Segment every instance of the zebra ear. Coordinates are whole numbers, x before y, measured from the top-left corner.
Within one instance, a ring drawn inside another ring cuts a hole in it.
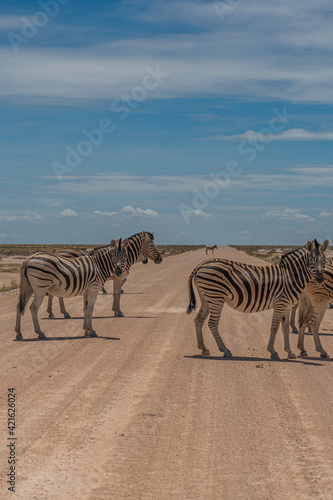
[[[129,242],[127,238],[123,240],[123,248],[129,247],[128,246]]]
[[[329,240],[325,240],[321,246],[321,251],[323,251],[323,252],[327,250],[329,245]]]
[[[113,238],[110,243],[110,245],[112,248],[116,248],[117,247],[117,243]]]
[[[314,247],[314,246],[313,242],[309,241],[308,241],[306,245],[306,248],[310,254],[313,251]]]

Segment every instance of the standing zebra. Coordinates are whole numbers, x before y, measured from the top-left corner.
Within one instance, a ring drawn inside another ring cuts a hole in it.
[[[217,249],[217,245],[213,245],[215,246],[206,246],[205,251],[207,256],[208,252],[209,251],[213,252],[211,253],[214,254],[214,249]]]
[[[161,255],[154,243],[154,237],[153,233],[143,231],[127,238],[128,242],[127,251],[127,262],[121,280],[112,274],[108,279],[113,279],[113,307],[114,315],[118,317],[122,317],[124,316],[120,308],[120,296],[122,288],[121,288],[127,277],[131,266],[142,256],[144,257],[143,263],[147,263],[149,258],[156,263],[161,263],[162,259]],[[72,256],[76,256],[77,252],[83,255],[89,255],[89,252],[76,249],[68,249],[66,250],[62,250],[57,253],[62,255],[67,254],[72,254]],[[70,318],[70,314],[66,311],[63,299],[59,297],[60,308],[65,318]],[[49,313],[49,318],[53,318],[52,303],[53,299],[52,295],[49,295],[47,312]]]
[[[300,355],[303,357],[307,356],[308,354],[304,346],[304,333],[307,326],[313,335],[316,350],[319,352],[322,358],[328,358],[329,356],[322,346],[319,335],[319,331],[320,325],[333,297],[333,258],[329,258],[326,264],[324,274],[325,280],[323,284],[319,285],[313,280],[310,281],[301,295],[299,303],[299,331],[297,347],[301,350]]]
[[[38,311],[47,292],[60,297],[71,297],[83,294],[84,302],[84,318],[83,327],[85,336],[97,336],[92,327],[92,317],[94,305],[99,291],[107,279],[114,275],[121,277],[126,266],[127,258],[126,248],[128,244],[127,239],[122,243],[120,238],[118,243],[113,239],[109,245],[95,249],[91,254],[75,258],[68,258],[47,253],[37,253],[27,258],[22,265],[19,301],[17,305],[17,313],[15,330],[17,341],[23,338],[21,331],[21,317],[30,298],[34,293],[34,299],[30,307],[35,330],[39,338],[45,338],[45,334],[41,331],[38,319]]]
[[[224,303],[226,303],[232,308],[242,312],[252,313],[270,309],[274,309],[268,348],[272,359],[280,359],[274,348],[275,337],[281,320],[284,334],[284,346],[289,358],[294,359],[295,355],[291,349],[289,341],[289,328],[286,319],[286,311],[296,303],[301,292],[313,276],[319,284],[323,282],[324,278],[323,272],[326,259],[324,253],[328,246],[328,239],[320,246],[315,239],[313,243],[309,241],[307,245],[282,256],[279,265],[259,266],[250,265],[222,259],[212,259],[204,261],[193,270],[188,281],[190,300],[187,313],[191,313],[195,309],[196,303],[193,287],[194,280],[201,300],[201,308],[195,319],[195,324],[198,346],[204,355],[210,355],[203,341],[202,328],[203,324],[210,312],[209,326],[218,346],[219,350],[224,352],[224,357],[232,357],[231,353],[222,340],[218,331],[218,325]]]

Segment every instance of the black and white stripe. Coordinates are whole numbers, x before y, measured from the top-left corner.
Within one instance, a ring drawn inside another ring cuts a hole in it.
[[[162,257],[160,252],[159,252],[154,243],[154,237],[153,233],[143,231],[127,238],[128,243],[127,250],[127,261],[122,276],[122,281],[117,278],[117,276],[111,275],[109,279],[113,280],[113,307],[114,315],[120,317],[124,316],[120,308],[120,295],[122,290],[122,286],[128,275],[131,267],[139,258],[143,258],[143,262],[146,263],[150,259],[157,263],[162,263]],[[71,258],[83,255],[90,255],[90,252],[74,248],[72,249],[62,249],[55,254]],[[60,309],[65,318],[70,318],[70,314],[66,311],[63,298],[59,298]],[[52,309],[52,295],[49,295],[47,312],[49,313],[49,318],[53,318],[54,316]]]
[[[189,313],[195,309],[195,297],[193,287],[193,280],[197,288],[201,301],[201,308],[195,320],[196,331],[198,346],[204,355],[210,353],[203,343],[202,326],[210,313],[208,325],[217,343],[219,350],[224,352],[224,356],[231,357],[231,353],[222,340],[218,331],[218,325],[223,307],[226,302],[231,308],[246,313],[250,313],[273,309],[273,315],[270,338],[268,346],[272,359],[279,359],[274,347],[275,337],[281,320],[284,334],[284,346],[289,358],[296,358],[290,347],[289,338],[288,316],[286,322],[286,313],[293,305],[297,303],[301,292],[313,276],[318,282],[322,282],[324,278],[323,274],[325,262],[324,252],[328,246],[327,240],[320,246],[316,240],[308,242],[306,246],[298,249],[283,256],[279,265],[257,266],[221,259],[214,259],[206,260],[194,269],[189,278],[190,303],[187,312]]]
[[[297,347],[300,349],[300,353],[302,357],[307,356],[308,354],[304,346],[304,338],[305,330],[307,327],[313,336],[316,350],[319,352],[322,358],[328,358],[329,356],[322,346],[319,335],[319,328],[325,314],[333,298],[333,258],[328,258],[325,266],[324,275],[325,279],[323,283],[319,285],[312,279],[305,288],[300,297],[299,306],[299,331]]]
[[[83,326],[86,336],[97,336],[92,327],[92,314],[98,292],[110,276],[115,275],[120,279],[127,263],[127,255],[126,248],[128,244],[127,240],[117,242],[113,239],[109,245],[95,249],[88,255],[69,258],[53,254],[43,253],[37,253],[26,259],[21,268],[21,277],[19,301],[17,305],[17,316],[15,330],[17,339],[22,339],[21,326],[21,316],[30,297],[34,294],[34,299],[30,307],[35,330],[40,338],[44,338],[45,334],[41,331],[38,319],[38,311],[47,292],[58,297],[71,297],[83,294],[84,300],[84,321]]]

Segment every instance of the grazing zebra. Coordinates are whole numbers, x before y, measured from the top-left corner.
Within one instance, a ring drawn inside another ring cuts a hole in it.
[[[211,251],[213,255],[214,253],[214,249],[217,249],[218,248],[217,245],[213,245],[215,246],[206,246],[205,251],[207,256],[209,250],[210,251]]]
[[[73,258],[68,258],[47,253],[37,253],[27,258],[22,265],[19,301],[17,305],[17,313],[15,330],[17,341],[23,338],[21,331],[21,316],[30,297],[34,294],[34,299],[30,307],[35,330],[39,338],[45,338],[45,334],[41,331],[38,319],[38,311],[47,292],[60,297],[71,297],[83,294],[84,302],[84,318],[83,327],[85,336],[98,336],[92,327],[92,313],[98,292],[110,276],[115,275],[121,278],[127,262],[127,252],[128,240],[117,242],[113,239],[110,245],[97,248],[89,255]]]
[[[316,351],[319,351],[321,358],[328,358],[327,352],[323,349],[319,335],[319,328],[326,311],[327,311],[333,298],[333,258],[328,258],[325,267],[324,275],[325,279],[323,284],[319,285],[313,280],[310,281],[301,295],[299,303],[299,331],[297,347],[300,349],[300,355],[303,357],[307,356],[308,354],[304,346],[304,337],[305,329],[308,327],[312,334],[314,339]]]
[[[128,241],[127,252],[128,257],[121,281],[114,275],[107,279],[113,279],[113,307],[114,315],[118,317],[123,317],[123,313],[120,309],[120,295],[122,292],[122,286],[128,276],[130,268],[141,256],[144,256],[143,262],[147,263],[149,258],[156,263],[162,262],[162,258],[154,243],[154,238],[153,233],[143,231],[127,238]],[[70,249],[66,250],[61,250],[60,253],[68,254],[72,253],[74,257],[76,253],[81,253],[85,255],[90,253],[85,251],[74,249]],[[55,318],[52,309],[52,295],[49,295],[47,312],[49,313],[49,318]],[[63,299],[59,298],[60,307],[61,311],[65,318],[70,318],[70,314],[66,311]]]
[[[218,325],[224,303],[239,311],[248,313],[257,312],[269,309],[274,309],[268,348],[272,359],[280,359],[274,348],[275,337],[281,320],[284,334],[284,346],[289,358],[296,358],[290,347],[288,323],[286,321],[286,311],[297,302],[301,292],[313,276],[320,284],[324,278],[323,272],[326,259],[324,253],[328,246],[328,239],[320,246],[315,239],[313,243],[309,241],[307,245],[282,256],[279,265],[255,266],[217,258],[204,261],[193,270],[188,281],[190,300],[187,313],[191,313],[195,309],[196,303],[193,287],[194,280],[201,300],[201,308],[195,319],[195,324],[198,346],[204,355],[209,355],[209,351],[204,344],[202,332],[203,324],[210,312],[208,325],[217,343],[219,350],[224,352],[224,357],[232,357],[231,353],[222,340],[218,331]]]

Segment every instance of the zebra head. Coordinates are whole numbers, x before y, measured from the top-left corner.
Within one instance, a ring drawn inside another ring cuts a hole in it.
[[[154,243],[153,238],[154,238],[153,233],[146,233],[144,230],[142,233],[142,243],[141,252],[142,254],[145,258],[153,260],[154,262],[158,264],[162,262],[162,256],[161,254],[156,247]]]
[[[127,251],[126,249],[128,245],[128,240],[126,239],[122,241],[121,237],[118,241],[112,240],[110,244],[113,250],[111,256],[111,264],[113,271],[114,275],[118,277],[124,272],[127,261]]]
[[[312,274],[314,278],[318,284],[322,284],[324,281],[324,271],[326,259],[325,253],[324,253],[327,249],[329,244],[329,240],[325,240],[321,246],[316,239],[313,241],[308,241],[306,247],[308,252],[310,269]]]

